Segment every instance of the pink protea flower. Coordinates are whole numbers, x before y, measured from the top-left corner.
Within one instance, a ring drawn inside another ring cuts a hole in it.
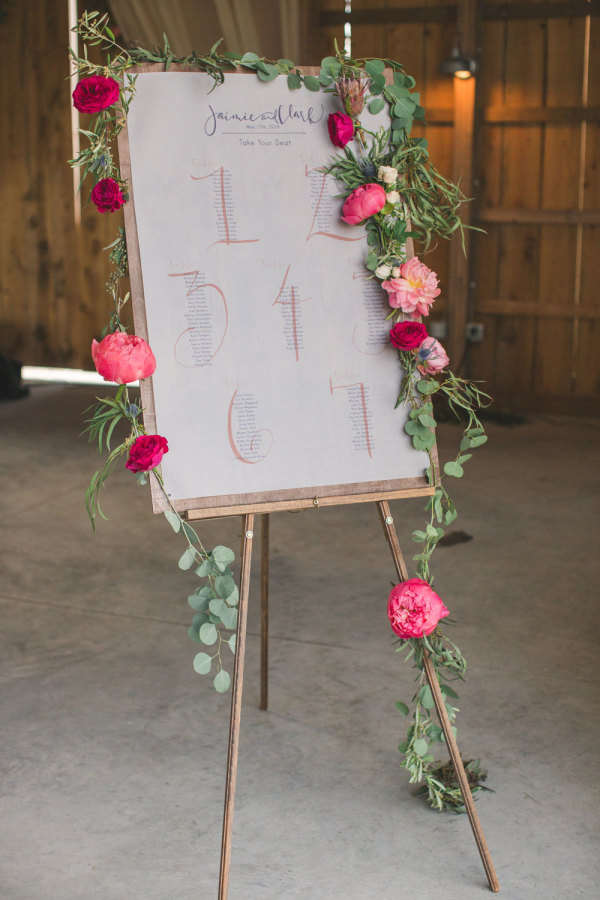
[[[434,338],[428,336],[418,348],[416,354],[418,360],[417,367],[422,374],[434,374],[443,370],[449,364],[449,358],[443,346]]]
[[[439,596],[433,590],[425,580],[414,578],[394,586],[389,594],[387,611],[391,627],[395,634],[404,639],[419,638],[434,631],[440,619],[450,614]]]
[[[389,304],[394,308],[399,308],[416,319],[421,315],[428,315],[430,306],[441,292],[439,288],[437,275],[424,264],[419,261],[417,257],[413,257],[400,266],[399,277],[390,279],[381,285],[389,294]]]
[[[367,183],[355,189],[348,197],[343,206],[343,213],[342,220],[351,225],[358,225],[366,219],[380,211],[386,203],[386,192],[380,184],[372,183]]]
[[[152,375],[156,367],[156,361],[150,346],[140,337],[122,332],[116,332],[105,336],[101,342],[93,340],[91,350],[93,360],[97,371],[106,381],[110,381],[120,384],[129,383]]]

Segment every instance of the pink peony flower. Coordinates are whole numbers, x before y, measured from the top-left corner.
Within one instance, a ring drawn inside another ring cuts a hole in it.
[[[126,468],[133,472],[146,472],[156,467],[161,462],[163,455],[169,450],[167,439],[159,435],[140,435],[131,446],[129,452],[129,457],[126,463]]]
[[[421,346],[428,335],[425,327],[422,323],[411,321],[403,321],[395,324],[390,331],[390,341],[394,347],[400,350],[412,350]]]
[[[343,113],[334,113],[329,115],[328,120],[328,127],[330,139],[335,146],[343,148],[352,139],[354,132],[354,123],[351,117]]]
[[[432,589],[425,580],[414,578],[394,586],[389,594],[388,603],[388,615],[392,629],[402,639],[417,638],[430,634],[435,628],[441,618],[450,614],[441,599]]]
[[[116,332],[105,336],[101,342],[93,340],[91,350],[93,360],[97,371],[107,381],[112,381],[120,384],[132,382],[152,375],[156,367],[156,361],[153,353],[148,344],[140,337],[120,332]]]
[[[111,178],[103,178],[96,184],[91,193],[91,199],[100,213],[112,212],[117,210],[126,202],[120,186],[118,182]]]
[[[449,364],[449,358],[444,348],[435,338],[427,337],[419,347],[416,354],[418,360],[417,367],[422,374],[434,374],[444,369]]]
[[[343,214],[342,219],[349,224],[354,225],[358,225],[367,218],[377,213],[382,209],[386,202],[386,194],[384,189],[381,185],[374,183],[367,183],[354,190],[348,197],[343,206]]]
[[[80,80],[72,94],[74,107],[81,112],[91,114],[96,113],[115,104],[119,98],[119,83],[111,77],[96,75]]]
[[[383,283],[382,287],[389,293],[389,302],[392,307],[401,309],[416,319],[421,315],[428,315],[430,306],[441,292],[439,288],[437,275],[425,265],[419,261],[417,257],[413,257],[400,266],[400,277],[391,279]]]

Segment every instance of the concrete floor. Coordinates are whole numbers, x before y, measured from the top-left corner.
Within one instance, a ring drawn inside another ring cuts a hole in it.
[[[192,614],[185,600],[194,576],[176,569],[181,544],[162,517],[152,517],[148,494],[122,469],[103,494],[108,520],[93,537],[83,505],[84,490],[99,458],[77,434],[94,389],[39,386],[27,400],[0,405],[2,482],[1,530],[2,706],[0,833],[2,900],[202,900],[216,896],[229,704],[190,665],[197,648],[185,635]],[[393,569],[373,505],[272,516],[272,623],[270,712],[258,711],[257,584],[252,592],[230,894],[231,900],[280,900],[286,898],[472,900],[490,895],[466,817],[436,814],[411,795],[396,749],[404,726],[393,701],[411,696],[413,672],[394,652],[384,606]],[[459,744],[465,757],[480,756],[489,770],[491,793],[480,796],[478,809],[506,900],[599,897],[596,836],[598,831],[597,546],[594,515],[597,502],[599,422],[539,417],[518,427],[489,426],[490,443],[476,454],[454,492],[461,514],[455,527],[474,535],[473,541],[437,550],[437,586],[459,624],[453,633],[470,663],[469,683],[460,691]],[[393,506],[403,545],[410,555],[408,533],[421,522],[421,501],[404,501]],[[239,520],[221,520],[202,527],[207,542],[238,545]],[[457,426],[442,425],[441,449],[456,446]]]

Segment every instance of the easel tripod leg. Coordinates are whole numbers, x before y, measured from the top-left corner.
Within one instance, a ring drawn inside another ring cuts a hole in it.
[[[261,675],[260,698],[260,710],[267,710],[268,706],[268,658],[269,626],[269,549],[270,519],[268,514],[261,514],[261,567],[260,571],[261,591]]]
[[[235,791],[236,784],[242,699],[243,673],[246,638],[249,587],[254,519],[254,513],[243,516],[242,555],[238,615],[237,638],[233,674],[230,724],[226,780],[220,870],[218,896],[219,900],[227,900],[228,892]]]
[[[428,654],[424,654],[424,666],[425,674],[433,696],[436,709],[449,751],[470,823],[491,890],[498,893],[500,888],[469,785],[468,780],[448,715],[445,703],[434,667]],[[394,561],[399,581],[408,580],[408,572],[400,548],[388,501],[377,501],[378,511]]]

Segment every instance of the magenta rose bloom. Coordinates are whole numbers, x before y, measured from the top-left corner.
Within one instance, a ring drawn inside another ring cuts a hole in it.
[[[112,212],[117,210],[126,202],[120,186],[118,182],[111,178],[106,178],[101,180],[96,184],[91,193],[91,199],[100,213]]]
[[[348,197],[343,206],[343,214],[342,219],[349,224],[354,225],[358,225],[366,219],[380,211],[386,203],[386,194],[384,189],[380,184],[372,183],[367,183],[354,190]]]
[[[133,472],[146,472],[158,466],[161,461],[164,454],[168,452],[168,446],[167,439],[159,435],[141,435],[136,438],[129,451],[129,457],[126,463],[126,468]]]
[[[417,351],[417,367],[422,374],[434,374],[443,370],[449,363],[449,358],[443,346],[435,339],[428,336],[419,347]]]
[[[331,141],[335,146],[343,148],[352,139],[354,132],[354,123],[351,117],[343,113],[338,113],[329,114],[328,121],[328,128]]]
[[[422,323],[411,321],[402,321],[394,325],[390,332],[390,341],[394,347],[400,350],[412,350],[420,347],[428,335],[426,328]]]
[[[153,352],[147,343],[140,337],[120,332],[116,332],[105,336],[101,343],[93,340],[91,350],[92,356],[97,372],[107,381],[111,381],[120,384],[129,383],[152,375],[156,367],[156,362]]]
[[[435,628],[441,618],[450,614],[441,599],[432,589],[425,580],[414,578],[394,586],[389,594],[388,603],[388,615],[392,629],[402,639],[417,638],[430,634]]]
[[[413,257],[400,267],[400,277],[390,279],[381,285],[389,294],[389,304],[394,308],[400,308],[404,312],[412,315],[413,319],[417,319],[421,315],[428,315],[430,306],[441,292],[439,288],[437,275],[424,264],[419,261],[417,257]]]
[[[97,75],[83,79],[78,83],[73,92],[73,104],[79,112],[93,114],[113,105],[119,100],[119,84],[115,79],[105,76]]]

